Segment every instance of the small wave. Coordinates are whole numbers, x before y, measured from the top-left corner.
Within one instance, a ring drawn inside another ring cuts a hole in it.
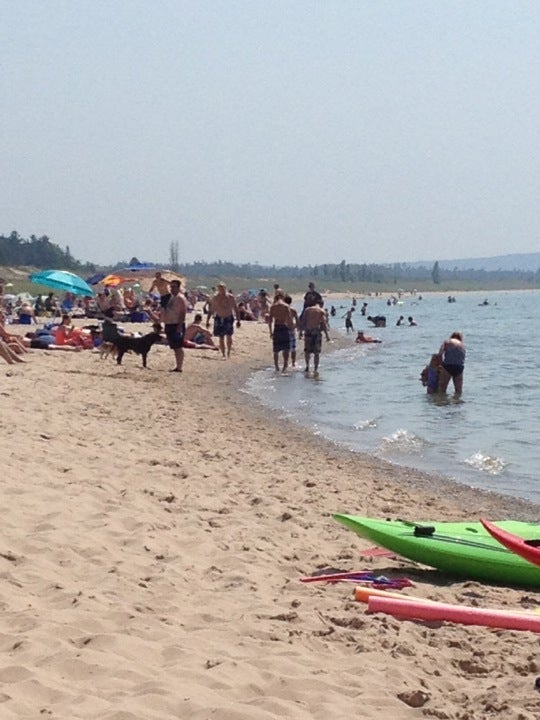
[[[494,457],[478,452],[463,461],[468,465],[482,472],[485,472],[490,475],[499,475],[504,471],[506,464],[502,458]]]
[[[421,453],[428,443],[423,439],[415,434],[403,429],[398,429],[389,437],[383,437],[380,448],[382,452],[394,452],[396,451],[410,453]]]
[[[378,424],[378,420],[375,418],[367,419],[353,424],[353,429],[359,431],[365,430],[373,428],[376,428]]]

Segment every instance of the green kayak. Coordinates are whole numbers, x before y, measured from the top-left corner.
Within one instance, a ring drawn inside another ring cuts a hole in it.
[[[540,587],[540,567],[535,566],[505,548],[484,529],[481,523],[424,521],[416,523],[399,520],[386,520],[342,514],[334,514],[336,520],[363,537],[406,558],[464,578],[489,581],[497,583]],[[499,527],[526,540],[540,539],[540,524],[517,521],[496,522]]]

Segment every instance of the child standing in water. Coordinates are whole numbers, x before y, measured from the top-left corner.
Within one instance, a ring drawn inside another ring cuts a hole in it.
[[[422,383],[426,388],[427,394],[433,394],[438,391],[440,370],[442,363],[441,354],[433,354],[428,365],[426,365],[421,374],[420,379]]]

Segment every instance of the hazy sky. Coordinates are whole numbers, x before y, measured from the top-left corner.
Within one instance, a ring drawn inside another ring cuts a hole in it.
[[[540,3],[536,0],[316,0],[0,0],[1,79],[0,186],[0,234],[45,235],[80,259],[103,263],[132,258],[167,262],[171,242],[178,241],[180,260],[229,260],[281,265],[333,262],[385,262],[472,257],[540,250]]]

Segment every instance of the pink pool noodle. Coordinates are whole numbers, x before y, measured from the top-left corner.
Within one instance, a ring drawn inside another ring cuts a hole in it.
[[[456,623],[517,630],[529,630],[535,632],[540,632],[540,617],[536,614],[521,612],[514,612],[503,610],[495,610],[439,603],[422,603],[405,599],[399,599],[374,596],[369,598],[368,607],[369,612],[384,612],[399,618],[410,619],[448,621]]]

